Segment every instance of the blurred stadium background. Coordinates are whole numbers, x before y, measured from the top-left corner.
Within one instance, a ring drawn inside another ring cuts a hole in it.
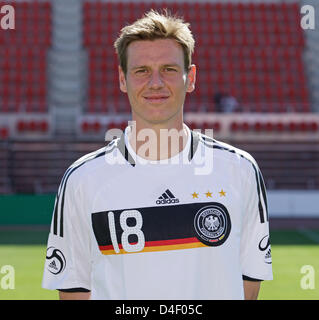
[[[303,15],[299,9],[304,5],[312,5],[319,24],[319,2],[315,0],[195,1],[90,1],[72,0],[26,1],[0,1],[0,8],[8,3],[15,8],[15,30],[0,30],[0,267],[9,264],[15,268],[15,290],[0,289],[0,299],[55,299],[56,293],[40,289],[45,252],[45,247],[53,205],[59,182],[66,168],[77,158],[104,145],[105,132],[111,128],[124,128],[130,118],[130,108],[126,97],[119,89],[117,75],[117,59],[112,45],[121,27],[133,21],[149,9],[169,8],[173,12],[183,16],[190,23],[196,42],[194,61],[198,68],[196,91],[188,96],[185,105],[185,122],[193,129],[214,128],[214,137],[250,152],[256,159],[263,173],[268,191],[269,210],[275,281],[263,283],[260,299],[319,299],[319,283],[317,279],[315,288],[306,290],[300,283],[303,276],[300,270],[303,265],[310,265],[319,276],[319,28],[303,30],[299,24]],[[218,112],[218,94],[228,95],[228,99],[222,99],[228,107],[238,106],[233,112]]]

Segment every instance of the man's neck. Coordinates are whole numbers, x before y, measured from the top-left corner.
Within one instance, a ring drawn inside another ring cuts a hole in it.
[[[173,157],[182,151],[186,145],[188,136],[188,132],[182,121],[179,123],[171,126],[159,124],[153,124],[147,127],[141,124],[137,121],[132,121],[131,130],[128,139],[131,146],[137,155],[148,160],[165,160]]]

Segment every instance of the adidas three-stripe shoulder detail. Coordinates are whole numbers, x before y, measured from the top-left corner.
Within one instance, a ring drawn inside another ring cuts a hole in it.
[[[53,222],[51,227],[51,231],[54,235],[58,235],[63,238],[64,232],[63,224],[64,216],[64,209],[65,195],[67,183],[69,178],[73,172],[88,162],[103,156],[110,151],[108,147],[104,147],[98,150],[83,157],[76,161],[67,169],[62,178],[58,191],[55,201],[54,209],[53,214]]]

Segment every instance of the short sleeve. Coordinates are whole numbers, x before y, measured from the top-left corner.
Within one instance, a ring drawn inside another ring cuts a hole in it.
[[[271,247],[270,243],[269,224],[267,198],[265,184],[260,170],[257,164],[253,158],[246,162],[247,166],[243,179],[244,183],[243,193],[243,218],[242,223],[241,250],[240,255],[243,278],[250,280],[273,280],[272,269]]]
[[[91,289],[91,283],[90,276],[91,272],[90,253],[90,239],[88,227],[88,222],[86,218],[82,203],[83,199],[78,184],[73,178],[72,169],[69,168],[63,177],[56,197],[52,218],[51,226],[47,244],[46,258],[42,283],[42,287],[48,289],[59,289],[82,288],[89,290]]]

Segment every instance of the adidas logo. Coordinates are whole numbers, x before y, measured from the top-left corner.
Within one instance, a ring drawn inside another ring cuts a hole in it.
[[[175,197],[169,189],[167,189],[158,199],[156,202],[156,204],[164,204],[179,203],[179,199],[175,198]]]
[[[49,264],[49,266],[48,267],[53,269],[58,270],[58,269],[54,260]]]

